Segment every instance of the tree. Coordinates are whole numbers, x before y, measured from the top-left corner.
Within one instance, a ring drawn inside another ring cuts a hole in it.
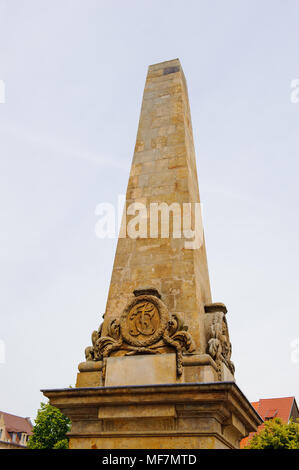
[[[291,420],[288,424],[282,422],[281,418],[274,418],[274,419],[266,421],[262,430],[254,435],[245,448],[246,449],[299,449],[299,423],[296,423]]]
[[[54,407],[49,404],[41,403],[41,406],[37,413],[37,415],[33,429],[33,434],[30,436],[27,447],[31,449],[68,449],[68,440],[66,436],[67,431],[69,431],[72,422],[67,417],[62,414],[60,410]]]

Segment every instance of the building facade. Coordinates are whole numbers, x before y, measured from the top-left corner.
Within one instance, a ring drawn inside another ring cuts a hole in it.
[[[29,438],[32,433],[32,424],[29,417],[24,418],[15,415],[0,411],[0,449],[19,448],[26,448]]]

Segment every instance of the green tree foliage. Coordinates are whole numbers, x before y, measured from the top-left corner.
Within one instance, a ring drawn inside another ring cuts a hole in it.
[[[68,449],[68,440],[66,437],[66,433],[70,430],[71,422],[67,417],[62,414],[60,410],[54,407],[49,404],[41,403],[41,406],[37,413],[37,415],[33,429],[33,433],[30,437],[28,443],[27,448],[34,449]]]
[[[66,438],[67,439],[63,439],[59,441],[54,445],[53,449],[68,449],[68,439]]]
[[[291,420],[288,424],[283,423],[280,418],[275,418],[265,422],[264,427],[262,430],[254,435],[245,448],[248,449],[299,449],[299,423],[296,423]]]

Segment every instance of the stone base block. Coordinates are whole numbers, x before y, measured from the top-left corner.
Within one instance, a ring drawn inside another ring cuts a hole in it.
[[[155,355],[140,355],[116,357],[109,357],[107,360],[105,380],[105,386],[115,386],[165,384],[177,382],[176,363],[176,354],[165,354],[161,355],[157,354]]]
[[[91,372],[80,372],[77,374],[76,387],[95,387],[102,386],[102,373],[100,372],[95,371]]]
[[[216,382],[212,383],[188,383],[160,385],[98,387],[50,390],[43,390],[44,395],[49,398],[51,405],[56,406],[72,420],[72,427],[69,435],[71,448],[131,449],[135,448],[148,449],[175,449],[238,448],[240,440],[250,432],[255,431],[262,420],[234,382]]]
[[[193,354],[191,355],[185,355],[183,358],[183,366],[184,382],[188,383],[203,382],[214,382],[218,380],[217,373],[217,366],[211,356],[207,354]]]
[[[80,372],[77,374],[76,387],[97,387],[103,385],[103,379],[102,375],[103,363],[102,361],[87,361],[79,364],[78,368]]]
[[[223,379],[223,381],[230,381],[234,380],[234,376],[233,375],[226,365],[223,362],[221,365],[221,375]]]
[[[103,361],[89,361],[80,363],[78,367],[79,371],[77,378],[76,387],[118,386],[123,385],[143,385],[177,383],[213,382],[218,380],[217,375],[217,367],[211,356],[204,354],[192,354],[183,356],[183,372],[181,376],[177,376],[176,363],[176,355],[172,353],[168,354],[142,355],[110,357],[106,359],[106,365],[105,382],[103,382],[103,376],[102,372],[103,366]],[[223,380],[233,381],[234,377],[224,365],[223,374]]]

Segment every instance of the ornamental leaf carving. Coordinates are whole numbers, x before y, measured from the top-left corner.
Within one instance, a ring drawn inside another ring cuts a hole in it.
[[[234,374],[235,368],[233,362],[231,361],[232,347],[229,336],[227,321],[225,315],[227,311],[225,306],[222,304],[210,304],[206,310],[207,315],[206,318],[207,340],[207,352],[216,362],[218,369],[218,377],[221,381],[221,363],[223,362],[228,368],[232,374]]]

